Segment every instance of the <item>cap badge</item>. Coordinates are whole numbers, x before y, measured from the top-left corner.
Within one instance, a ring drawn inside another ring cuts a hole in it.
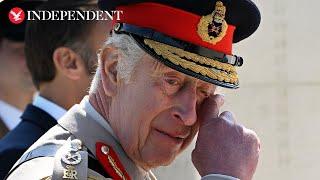
[[[198,34],[202,39],[204,41],[212,44],[216,44],[217,42],[221,41],[226,34],[227,28],[228,30],[228,25],[225,19],[226,8],[221,1],[217,1],[216,4],[215,9],[211,14],[204,16],[202,16],[198,25],[198,31],[197,29]]]

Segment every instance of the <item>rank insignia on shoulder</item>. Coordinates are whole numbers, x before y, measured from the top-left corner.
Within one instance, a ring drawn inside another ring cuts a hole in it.
[[[80,153],[78,152],[69,152],[67,153],[62,157],[62,161],[67,164],[70,165],[76,165],[80,163],[82,159]]]
[[[198,26],[198,34],[202,39],[202,40],[211,44],[215,44],[223,39],[223,38],[226,34],[228,28],[228,24],[225,20],[226,8],[221,1],[217,1],[216,3],[215,10],[210,14],[201,18],[199,23]]]
[[[128,173],[126,172],[124,167],[120,161],[114,150],[109,146],[103,143],[99,142],[97,143],[96,144],[96,155],[98,160],[102,165],[105,171],[114,179],[125,180],[129,180],[131,179]]]
[[[72,140],[68,139],[68,140],[70,144],[69,148],[66,152],[61,158],[61,159],[65,164],[72,165],[76,165],[80,163],[82,159],[81,154],[77,151],[81,150],[82,146],[81,148],[82,144],[81,141],[77,139]]]

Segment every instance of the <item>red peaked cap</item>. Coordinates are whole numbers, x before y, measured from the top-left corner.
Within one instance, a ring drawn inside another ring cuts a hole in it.
[[[114,9],[124,11],[119,20],[114,17],[114,32],[120,34],[122,33],[130,35],[142,49],[157,60],[169,67],[175,70],[198,79],[223,87],[235,89],[239,87],[239,81],[235,67],[243,65],[243,58],[232,54],[232,44],[240,41],[250,36],[258,27],[260,23],[260,13],[256,6],[249,0],[181,0],[148,0],[144,1],[134,0],[99,0],[98,6],[103,10],[110,10]]]
[[[225,16],[225,20],[228,25],[225,35],[221,40],[214,44],[204,41],[197,32],[200,19],[204,16],[212,14],[215,9],[217,0],[195,0],[148,0],[144,1],[138,0],[99,0],[99,7],[104,10],[110,10],[115,9],[124,11],[122,16],[121,14],[121,19],[116,22],[131,24],[139,27],[151,29],[164,34],[170,37],[178,39],[198,46],[203,47],[219,52],[230,55],[232,54],[232,44],[240,41],[248,37],[256,31],[260,23],[260,12],[253,2],[249,0],[218,0],[222,2],[226,9]]]

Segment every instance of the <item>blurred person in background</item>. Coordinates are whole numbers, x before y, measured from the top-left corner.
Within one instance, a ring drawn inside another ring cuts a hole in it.
[[[2,179],[25,150],[31,145],[43,134],[53,126],[57,124],[57,120],[64,115],[67,109],[79,102],[87,93],[91,78],[91,75],[95,72],[97,61],[96,53],[106,38],[111,27],[111,22],[107,21],[29,21],[27,24],[25,46],[27,65],[31,74],[33,82],[39,93],[35,97],[32,103],[27,106],[22,116],[22,122],[14,129],[5,136],[0,142],[0,161],[1,165],[0,172],[0,179]],[[82,0],[64,1],[50,0],[39,6],[39,9],[44,10],[60,9],[77,10],[97,10],[97,0]]]
[[[13,129],[21,121],[20,117],[25,106],[31,102],[35,89],[31,79],[31,77],[26,65],[24,49],[24,43],[25,23],[19,24],[14,24],[9,21],[8,15],[11,9],[16,6],[19,6],[24,9],[29,9],[39,4],[39,2],[27,3],[18,3],[14,0],[6,0],[0,3],[0,52],[0,139],[9,131]]]

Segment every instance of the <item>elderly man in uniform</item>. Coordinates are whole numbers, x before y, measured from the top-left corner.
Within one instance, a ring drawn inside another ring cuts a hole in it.
[[[219,109],[223,103],[223,97],[214,93],[217,85],[228,88],[237,88],[239,83],[235,67],[242,65],[243,59],[232,54],[232,43],[238,42],[250,36],[258,27],[260,20],[259,9],[249,0],[225,0],[183,1],[139,1],[100,0],[99,4],[102,9],[115,9],[123,11],[123,16],[115,22],[113,34],[105,43],[99,54],[99,66],[92,83],[89,95],[78,105],[73,106],[63,118],[31,147],[19,160],[9,174],[8,179],[108,179],[156,179],[150,170],[157,167],[170,164],[190,143],[198,131],[196,146],[192,154],[193,163],[203,179],[222,180],[232,180],[236,179],[247,180],[252,179],[258,160],[260,147],[258,138],[254,132],[236,123],[230,111],[219,114]]]

